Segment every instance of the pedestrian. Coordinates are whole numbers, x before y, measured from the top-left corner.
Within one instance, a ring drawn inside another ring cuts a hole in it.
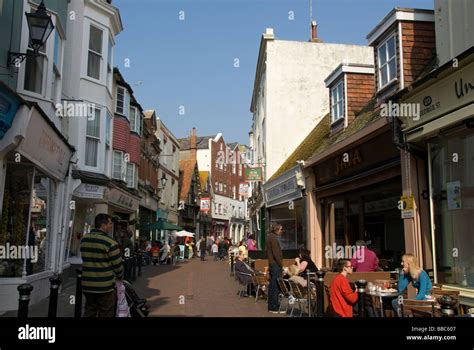
[[[212,253],[214,257],[214,261],[217,261],[218,259],[218,241],[216,242],[214,242],[212,246]]]
[[[170,252],[170,247],[167,241],[165,239],[165,242],[161,250],[160,260],[160,264],[161,263],[167,262],[166,261]]]
[[[152,246],[151,251],[151,253],[152,261],[155,266],[159,263],[160,249],[157,241],[155,241]]]
[[[255,251],[257,250],[256,243],[255,239],[253,234],[249,236],[247,240],[247,247],[248,251]]]
[[[280,308],[278,294],[279,296],[279,289],[277,279],[282,277],[282,250],[278,238],[283,232],[282,224],[272,224],[269,232],[266,238],[266,248],[269,265],[270,281],[268,292],[268,311],[272,313],[287,313],[283,310],[279,311]]]
[[[211,235],[207,237],[207,244],[208,250],[210,257],[212,254],[212,247],[214,243],[214,237],[215,236]]]
[[[342,317],[352,317],[353,313],[353,306],[357,303],[358,297],[357,291],[352,289],[347,276],[353,272],[353,269],[351,261],[343,259],[338,260],[338,270],[340,273],[335,277],[330,286],[330,304],[332,309],[330,310],[335,316]]]
[[[89,233],[85,234],[80,243],[80,250],[83,262],[82,267],[82,290],[86,299],[84,317],[114,317],[117,299],[115,284],[117,280],[121,281],[123,277],[123,266],[121,253],[117,241],[107,235],[112,231],[113,224],[111,215],[105,214],[98,214],[95,218],[95,228]]]
[[[351,262],[355,272],[374,272],[379,270],[379,260],[374,252],[368,248],[364,240],[357,240],[356,243],[356,252],[352,258]]]
[[[200,251],[200,255],[201,261],[205,261],[206,249],[206,239],[203,237],[200,242],[199,247]]]

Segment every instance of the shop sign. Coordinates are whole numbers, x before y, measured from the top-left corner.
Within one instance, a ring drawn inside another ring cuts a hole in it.
[[[65,142],[61,139],[49,124],[45,121],[36,108],[34,108],[23,140],[17,150],[43,170],[46,174],[50,174],[59,180],[63,180],[66,176],[72,152]]]
[[[113,204],[118,206],[123,207],[129,210],[134,211],[138,210],[139,206],[139,200],[138,200],[123,192],[115,188],[110,191],[109,198],[109,202]]]
[[[2,139],[4,135],[12,125],[14,119],[20,103],[19,99],[5,89],[2,88],[0,91],[0,139]]]
[[[451,182],[447,182],[447,192],[448,210],[455,210],[462,209],[461,196],[461,185],[460,181],[455,181]]]
[[[239,188],[239,195],[244,197],[247,198],[249,193],[249,183],[240,183]]]
[[[105,187],[96,185],[82,183],[74,192],[73,195],[80,198],[93,199],[104,199],[104,197]]]
[[[414,218],[414,199],[413,195],[408,196],[407,195],[400,197],[399,208],[401,211],[401,218],[403,219],[407,219]]]
[[[262,167],[248,168],[249,167],[245,168],[245,177],[246,181],[263,181],[262,172]]]
[[[340,157],[336,158],[336,164],[335,175],[338,175],[343,171],[354,166],[362,163],[362,159],[360,153],[361,152],[357,149],[354,150],[349,152],[343,153]]]
[[[201,198],[200,203],[200,211],[202,212],[206,212],[210,211],[210,198]]]
[[[468,103],[472,103],[474,96],[474,63],[461,68],[456,68],[449,76],[442,78],[438,78],[437,82],[425,88],[419,87],[419,92],[402,101],[412,104],[418,104],[421,108],[419,118],[401,118],[402,122],[402,130],[407,131],[416,127],[424,124],[452,111],[462,107]]]

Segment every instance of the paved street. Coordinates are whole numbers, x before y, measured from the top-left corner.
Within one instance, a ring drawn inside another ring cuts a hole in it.
[[[216,262],[211,259],[201,262],[199,258],[178,262],[176,266],[167,265],[149,266],[144,269],[143,276],[133,284],[140,296],[146,298],[152,307],[150,316],[180,316],[203,317],[271,317],[279,316],[267,312],[265,300],[261,299],[256,303],[254,298],[239,298],[237,291],[241,288],[230,274],[230,268],[227,262]]]

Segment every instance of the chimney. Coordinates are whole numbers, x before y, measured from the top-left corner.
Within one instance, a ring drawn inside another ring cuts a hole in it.
[[[196,159],[197,151],[197,143],[196,128],[193,128],[191,134],[190,143],[190,147],[193,158]]]
[[[315,20],[314,20],[312,21],[311,22],[311,42],[316,42],[321,43],[322,41],[317,35],[317,24]]]

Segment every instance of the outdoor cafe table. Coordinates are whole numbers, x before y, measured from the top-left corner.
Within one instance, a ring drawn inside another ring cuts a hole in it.
[[[388,292],[374,291],[372,292],[368,290],[366,290],[366,294],[367,294],[373,297],[379,298],[380,312],[380,316],[384,318],[384,302],[391,305],[391,301],[396,298],[397,298],[399,294],[398,291],[392,292]]]

